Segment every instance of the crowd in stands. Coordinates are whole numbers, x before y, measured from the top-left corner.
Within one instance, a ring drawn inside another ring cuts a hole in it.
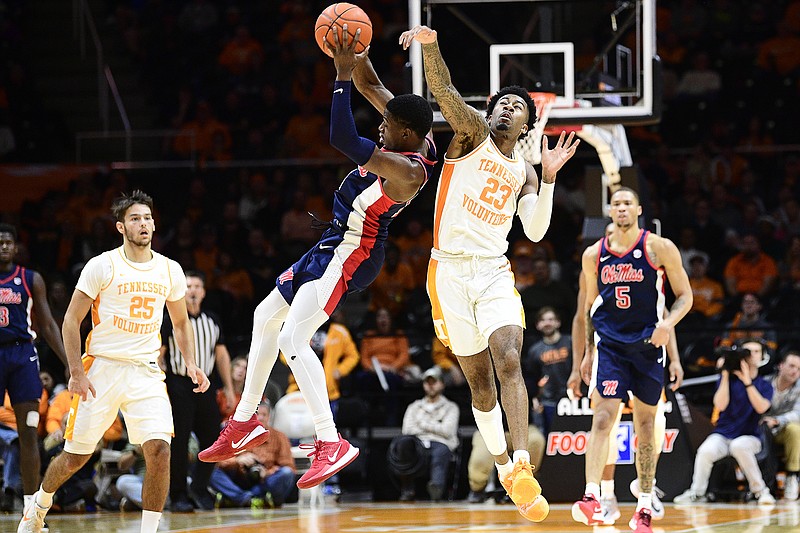
[[[197,157],[199,161],[261,160],[246,168],[127,172],[119,170],[83,174],[63,191],[55,190],[24,204],[20,211],[0,214],[20,229],[18,262],[44,274],[53,316],[60,325],[79,272],[88,259],[120,243],[108,206],[119,193],[139,186],[155,198],[155,249],[206,276],[206,305],[222,319],[231,356],[246,355],[254,307],[269,293],[278,274],[319,238],[308,213],[323,221],[330,218],[330,198],[350,164],[329,148],[328,117],[332,63],[309,38],[315,16],[327,2],[288,0],[277,2],[123,2],[108,2],[110,19],[127,50],[151,84],[149,98],[160,110],[157,126],[183,131],[163,146],[165,158]],[[676,334],[688,372],[713,373],[715,348],[753,337],[762,338],[776,356],[800,344],[800,156],[797,151],[800,133],[791,118],[800,115],[800,1],[704,2],[679,0],[658,2],[658,48],[664,71],[664,115],[661,124],[628,128],[634,158],[650,200],[645,212],[662,222],[662,234],[679,245],[694,293],[694,307]],[[330,323],[316,347],[327,371],[332,402],[360,395],[378,410],[374,424],[400,426],[406,406],[422,395],[423,375],[435,365],[451,399],[459,404],[462,423],[471,424],[465,382],[452,353],[435,338],[425,286],[425,272],[432,242],[433,186],[429,185],[393,226],[383,271],[363,296],[354,295],[346,304],[347,313]],[[528,321],[525,351],[543,338],[553,339],[552,322],[565,333],[574,314],[585,202],[582,169],[565,171],[558,182],[551,226],[543,242],[532,244],[515,225],[509,252]],[[40,161],[25,140],[33,133],[29,121],[51,124],[26,84],[21,20],[24,1],[0,0],[0,59],[0,161]],[[396,93],[405,92],[404,58],[395,42],[408,23],[405,7],[390,0],[359,0],[376,27],[371,56],[386,85]],[[264,500],[268,475],[294,468],[282,463],[253,471],[256,459],[248,457],[223,466],[210,485],[227,489],[223,500],[243,505],[279,505],[287,496]],[[64,369],[43,343],[40,348],[44,381],[50,384],[42,406],[42,448],[50,455],[63,443]],[[529,396],[541,398],[551,418],[554,399],[542,372],[554,359],[530,364]],[[122,443],[113,446],[127,454],[118,466],[135,477],[142,456]],[[240,398],[246,361],[232,359],[233,390]],[[366,102],[354,112],[361,132],[372,122]],[[76,476],[78,499],[93,500],[84,477]],[[573,167],[596,163],[593,151],[584,148]],[[107,432],[106,443],[119,442],[124,432],[121,426]],[[219,401],[223,420],[234,409],[221,394]],[[485,476],[477,474],[472,490],[485,490]],[[0,428],[14,420],[0,414]],[[383,387],[403,393],[382,395]],[[432,495],[442,498],[438,481]],[[448,140],[436,137],[441,151]],[[777,356],[761,372],[772,370]],[[73,502],[63,495],[63,508]]]

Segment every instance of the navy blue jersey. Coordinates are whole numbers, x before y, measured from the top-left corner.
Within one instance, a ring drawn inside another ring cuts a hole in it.
[[[597,284],[599,295],[592,306],[592,323],[600,338],[624,345],[634,344],[650,338],[658,322],[663,316],[665,303],[664,294],[664,270],[651,263],[646,252],[646,241],[651,232],[641,230],[634,245],[628,250],[621,254],[608,249],[606,236],[601,240],[597,263]]]
[[[277,286],[287,302],[291,303],[295,292],[306,282],[324,277],[326,287],[330,286],[330,297],[323,308],[330,315],[346,293],[364,290],[375,278],[382,267],[384,255],[383,245],[388,237],[388,225],[412,201],[396,202],[387,196],[383,188],[383,179],[362,167],[357,167],[346,176],[335,193],[333,203],[333,219],[318,243],[299,260],[277,278]],[[417,152],[397,152],[421,163],[425,170],[425,176],[421,189],[431,176],[436,162],[436,149],[431,137],[426,137],[429,159]]]
[[[32,293],[34,272],[23,267],[17,265],[12,272],[0,273],[0,345],[20,340],[33,340],[36,336],[31,327],[32,322],[31,313],[33,305]]]

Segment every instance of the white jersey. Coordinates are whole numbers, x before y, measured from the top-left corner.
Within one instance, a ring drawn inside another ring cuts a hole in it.
[[[501,154],[489,134],[486,139],[467,155],[453,159],[446,157],[438,185],[434,221],[434,250],[452,255],[465,255],[487,257],[496,257],[504,255],[508,247],[507,239],[517,207],[517,199],[526,179],[526,161],[515,151],[510,159]]]
[[[165,303],[183,298],[186,291],[186,279],[183,271],[178,263],[153,251],[153,258],[144,264],[128,261],[122,247],[104,253],[91,259],[82,271],[76,288],[94,300],[92,304],[91,313],[93,327],[86,342],[86,353],[93,356],[149,363],[156,360],[162,344],[160,334]]]

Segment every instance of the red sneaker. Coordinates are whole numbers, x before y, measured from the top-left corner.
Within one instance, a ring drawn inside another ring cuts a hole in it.
[[[629,524],[634,533],[652,533],[651,522],[652,518],[650,510],[642,509],[635,513]]]
[[[359,454],[359,449],[353,446],[339,435],[339,440],[331,442],[316,440],[314,444],[301,444],[300,447],[314,450],[307,456],[313,458],[309,470],[296,482],[299,489],[307,489],[318,485],[338,472],[351,463]]]
[[[598,525],[603,524],[603,515],[602,508],[598,500],[593,495],[585,494],[581,500],[574,503],[572,507],[572,516],[575,521],[588,525]]]
[[[242,422],[236,421],[231,417],[213,445],[198,454],[198,458],[204,462],[213,463],[232,458],[236,455],[266,442],[269,437],[269,431],[260,424],[255,413],[248,421]]]

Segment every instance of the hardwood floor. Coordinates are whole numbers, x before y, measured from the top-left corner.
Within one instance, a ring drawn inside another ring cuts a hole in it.
[[[329,501],[318,507],[292,504],[277,510],[223,510],[185,514],[164,513],[159,532],[250,533],[268,531],[272,533],[378,533],[401,532],[405,533],[526,532],[549,533],[591,531],[587,527],[572,521],[569,504],[553,504],[547,520],[537,524],[525,521],[511,505],[484,504],[470,505],[465,502],[400,504],[392,503],[357,503],[339,504]],[[780,502],[773,507],[760,507],[755,504],[711,504],[677,507],[668,504],[665,520],[652,523],[654,532],[753,533],[779,533],[800,532],[800,502]],[[121,513],[100,512],[88,514],[56,514],[47,517],[51,533],[74,533],[93,532],[138,533],[140,513]],[[594,533],[630,532],[627,523],[634,510],[633,504],[622,504],[622,520],[615,525],[594,528]],[[0,532],[16,532],[18,516],[0,515]]]

